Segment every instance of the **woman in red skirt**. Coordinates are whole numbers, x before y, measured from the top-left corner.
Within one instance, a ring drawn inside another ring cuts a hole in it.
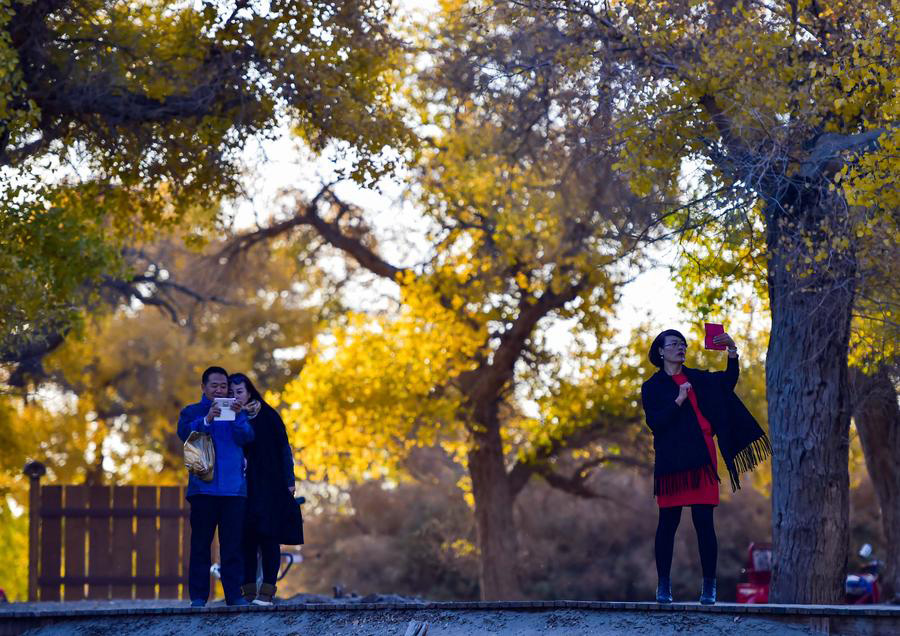
[[[642,402],[647,422],[653,433],[655,454],[654,489],[660,512],[655,542],[656,562],[658,574],[657,603],[672,603],[670,575],[675,533],[680,522],[682,507],[689,506],[697,535],[703,578],[700,603],[713,604],[716,600],[716,577],[717,543],[712,512],[719,502],[718,455],[714,435],[718,440],[734,490],[739,488],[739,473],[753,468],[770,454],[769,439],[734,393],[739,374],[737,348],[729,334],[716,335],[714,342],[727,346],[728,358],[727,370],[720,372],[709,372],[684,367],[687,340],[677,330],[667,330],[658,335],[651,347],[649,359],[659,370],[642,385]]]

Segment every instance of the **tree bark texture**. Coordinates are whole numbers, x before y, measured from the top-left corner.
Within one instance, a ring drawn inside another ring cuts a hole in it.
[[[854,369],[852,373],[854,394],[854,420],[859,434],[867,468],[879,503],[887,552],[883,555],[885,567],[880,578],[882,600],[900,602],[900,412],[896,387],[887,369],[882,369],[871,376]]]
[[[773,492],[772,496],[774,560],[771,594],[772,603],[842,604],[848,555],[849,508],[849,427],[851,410],[847,362],[851,315],[855,291],[855,262],[851,252],[835,253],[826,265],[809,273],[806,237],[813,236],[813,245],[828,238],[814,234],[824,218],[834,213],[830,205],[823,211],[821,200],[812,206],[799,201],[789,208],[777,203],[778,213],[768,212],[769,289],[772,327],[766,363],[769,426],[773,452]]]
[[[475,413],[478,429],[473,433],[474,444],[468,455],[468,467],[472,482],[478,542],[480,552],[479,577],[482,600],[503,600],[520,599],[522,595],[517,574],[517,544],[513,510],[513,498],[506,469],[496,405],[484,413]]]

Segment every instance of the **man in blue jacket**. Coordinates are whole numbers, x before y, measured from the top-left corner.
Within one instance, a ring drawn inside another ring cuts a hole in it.
[[[195,475],[190,474],[186,497],[190,503],[191,541],[189,575],[189,592],[192,606],[201,607],[206,604],[210,591],[211,542],[218,526],[221,564],[221,577],[227,605],[248,605],[240,591],[243,574],[241,549],[242,531],[247,493],[244,456],[242,446],[253,440],[254,432],[239,405],[235,404],[236,418],[230,421],[216,419],[222,412],[214,402],[214,398],[228,397],[228,374],[223,368],[214,366],[203,371],[201,383],[202,397],[200,402],[186,406],[180,413],[177,428],[178,437],[185,442],[192,431],[211,434],[215,449],[215,467],[212,481],[204,481]]]

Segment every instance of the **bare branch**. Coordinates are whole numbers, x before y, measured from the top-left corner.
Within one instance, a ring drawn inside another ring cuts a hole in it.
[[[395,281],[404,269],[390,264],[356,238],[349,236],[342,232],[336,223],[329,223],[319,216],[316,209],[308,207],[304,219],[305,223],[314,228],[323,239],[333,246],[353,257],[362,267],[379,276]],[[340,200],[330,189],[325,192],[326,196],[338,209],[340,213],[350,212],[350,205]]]
[[[860,153],[876,149],[879,138],[888,130],[883,128],[855,134],[826,133],[820,136],[816,142],[806,161],[802,162],[799,172],[800,176],[810,179],[826,174],[833,174],[842,168],[844,162],[842,155],[849,152]]]
[[[501,337],[501,343],[494,353],[490,363],[483,364],[476,369],[461,375],[459,380],[467,395],[469,403],[474,406],[492,401],[512,376],[515,364],[525,349],[527,341],[531,336],[535,327],[539,321],[553,311],[562,307],[568,302],[575,299],[587,284],[587,277],[582,278],[559,293],[548,290],[532,304],[531,298],[524,298],[520,304],[520,312],[511,326]]]
[[[638,424],[642,421],[638,418],[618,418],[608,413],[601,413],[585,426],[564,437],[554,439],[550,445],[540,447],[527,457],[517,461],[509,472],[510,490],[514,495],[520,492],[532,475],[538,473],[546,467],[551,459],[555,458],[565,451],[584,447],[607,436],[615,423],[626,426]],[[616,455],[606,455],[604,461],[616,461],[629,464],[639,468],[646,468],[650,465],[643,460]]]
[[[637,465],[643,468],[648,466],[647,462],[616,455],[606,455],[586,461],[577,466],[569,477],[553,470],[546,464],[537,468],[536,473],[542,477],[553,488],[581,498],[596,499],[604,499],[614,501],[618,500],[590,488],[587,483],[594,474],[594,469],[608,462],[620,462],[632,465]]]
[[[227,242],[225,246],[212,257],[218,262],[223,258],[229,261],[239,254],[247,251],[259,243],[279,237],[299,227],[309,224],[309,216],[315,213],[316,208],[328,190],[329,186],[324,186],[310,201],[303,206],[302,211],[298,211],[294,216],[266,227],[242,234]]]

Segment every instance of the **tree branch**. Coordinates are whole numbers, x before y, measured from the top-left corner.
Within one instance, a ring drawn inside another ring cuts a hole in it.
[[[837,133],[825,133],[818,138],[808,158],[801,163],[799,175],[807,179],[816,178],[823,174],[832,174],[840,170],[844,163],[841,155],[846,152],[861,153],[875,149],[882,134],[888,131],[884,128],[878,129],[850,135]]]
[[[7,343],[0,352],[0,363],[15,365],[6,382],[9,386],[23,388],[27,385],[29,380],[38,377],[44,377],[46,373],[42,364],[43,358],[63,344],[69,332],[68,328],[56,330],[48,328],[41,334],[23,343]]]
[[[564,451],[583,447],[606,436],[613,427],[613,421],[625,425],[634,425],[640,423],[640,418],[618,418],[608,413],[601,413],[585,426],[564,437],[554,439],[549,446],[542,446],[538,448],[528,457],[518,460],[509,471],[508,476],[511,491],[514,496],[520,492],[532,476],[547,467],[550,461]],[[617,455],[607,455],[605,461],[616,461],[629,464],[639,468],[646,468],[650,465],[643,460]]]
[[[275,238],[288,233],[292,230],[304,225],[308,225],[310,215],[314,214],[319,203],[325,195],[330,186],[324,186],[309,202],[304,205],[302,211],[289,218],[275,224],[242,234],[231,240],[218,252],[212,258],[219,263],[223,258],[229,261],[239,254],[247,251],[261,242]]]
[[[520,305],[520,311],[512,325],[501,337],[501,342],[490,362],[462,375],[460,381],[471,405],[476,407],[481,403],[493,400],[502,388],[512,376],[515,364],[522,352],[537,323],[552,311],[575,299],[587,283],[586,276],[559,293],[548,290],[532,304],[530,298],[524,298]]]
[[[362,267],[379,276],[395,281],[404,269],[390,264],[362,243],[359,239],[351,237],[343,233],[336,223],[329,223],[319,216],[315,208],[308,207],[304,218],[304,222],[314,228],[319,235],[331,245],[353,257]],[[350,206],[338,198],[330,189],[326,189],[325,193],[327,197],[338,209],[340,213],[346,213],[351,210]]]
[[[565,476],[551,470],[547,467],[541,467],[537,472],[552,488],[563,491],[575,496],[592,499],[599,498],[600,495],[587,487],[585,476],[576,471],[572,476]]]
[[[553,488],[581,498],[596,499],[613,499],[590,488],[586,483],[594,474],[593,469],[605,463],[612,462],[618,462],[646,467],[647,463],[637,459],[614,455],[604,455],[584,462],[574,469],[571,475],[567,476],[553,470],[547,465],[542,465],[535,471]]]

